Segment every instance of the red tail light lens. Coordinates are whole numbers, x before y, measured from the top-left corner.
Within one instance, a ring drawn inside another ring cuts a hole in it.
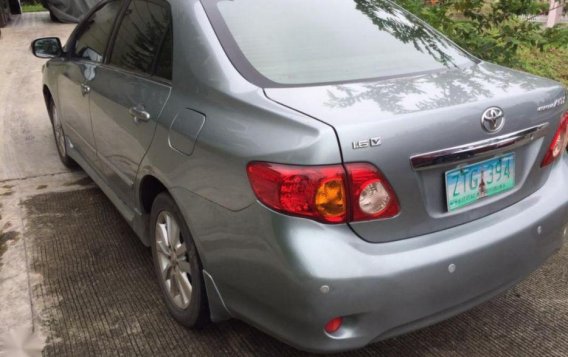
[[[400,211],[398,200],[391,186],[384,176],[373,166],[369,164],[357,164],[346,164],[350,183],[352,215],[354,221],[361,221],[383,218],[390,218],[396,216]]]
[[[563,117],[559,128],[555,135],[551,144],[541,165],[542,168],[554,162],[557,158],[561,156],[568,146],[568,113],[565,113]]]
[[[375,167],[369,164],[346,164],[348,175],[342,165],[320,166],[293,166],[260,162],[253,162],[248,165],[247,171],[253,190],[260,201],[271,209],[288,214],[305,217],[328,223],[343,223],[350,220],[357,221],[392,217],[398,214],[399,210],[398,201],[391,186]]]
[[[341,165],[308,167],[304,166],[292,166],[260,162],[253,162],[248,165],[247,170],[252,187],[258,199],[264,204],[273,209],[284,213],[311,218],[328,223],[338,223],[345,222],[347,218],[347,205],[344,169]]]

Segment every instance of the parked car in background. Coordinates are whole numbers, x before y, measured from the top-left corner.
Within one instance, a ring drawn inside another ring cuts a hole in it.
[[[212,321],[238,318],[300,349],[321,352],[352,349],[429,325],[466,310],[508,289],[541,265],[560,248],[568,230],[568,156],[564,153],[568,142],[567,90],[555,82],[477,60],[395,4],[384,0],[185,0],[106,0],[96,6],[76,28],[64,48],[56,38],[37,39],[32,46],[36,56],[51,59],[44,65],[43,91],[61,161],[68,166],[80,165],[109,197],[145,244],[151,246],[156,273],[168,310],[183,325],[200,328]]]
[[[20,1],[18,0],[0,0],[0,28],[1,28],[7,25],[11,18],[10,14],[20,14],[22,13]]]
[[[22,10],[21,1],[19,0],[8,0],[9,5],[11,13],[17,15],[22,14]]]
[[[50,12],[51,19],[56,22],[77,23],[96,5],[102,0],[41,0],[42,5]]]
[[[0,28],[6,26],[10,19],[10,14],[9,5],[7,1],[8,0],[0,0]]]

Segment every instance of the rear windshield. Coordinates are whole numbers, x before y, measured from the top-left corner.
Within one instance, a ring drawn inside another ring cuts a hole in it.
[[[276,84],[295,85],[342,82],[393,77],[454,67],[461,67],[472,63],[472,59],[447,40],[389,1],[375,0],[202,0],[207,13],[224,48],[234,65],[247,79],[262,86],[268,86]]]

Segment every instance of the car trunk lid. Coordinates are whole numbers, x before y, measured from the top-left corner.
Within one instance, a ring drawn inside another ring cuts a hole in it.
[[[479,218],[507,207],[525,198],[542,186],[551,168],[541,169],[540,163],[558,126],[563,105],[550,108],[550,104],[565,96],[564,89],[555,82],[485,63],[463,69],[455,69],[413,77],[371,82],[289,88],[265,88],[266,95],[272,100],[333,126],[337,134],[344,162],[370,162],[380,169],[393,187],[400,202],[401,211],[398,216],[390,219],[349,223],[353,230],[364,239],[373,242],[384,242],[412,237],[456,226]],[[514,155],[515,165],[514,170],[515,186],[509,190],[455,210],[449,210],[446,192],[446,172],[469,165],[510,154]],[[504,111],[506,120],[503,129],[491,135],[481,127],[483,112],[492,107],[499,107]],[[466,151],[448,161],[432,160],[431,154],[439,154],[444,150],[457,148]],[[470,155],[475,146],[480,146],[485,153]]]

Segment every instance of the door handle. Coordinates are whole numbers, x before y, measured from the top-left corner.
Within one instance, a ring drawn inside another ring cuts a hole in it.
[[[132,117],[135,123],[137,124],[141,122],[146,122],[150,120],[151,116],[144,108],[140,106],[136,106],[129,109],[129,113],[131,117]]]
[[[82,85],[81,83],[81,92],[83,96],[85,96],[90,93],[91,89],[90,86],[87,85],[83,83]]]

